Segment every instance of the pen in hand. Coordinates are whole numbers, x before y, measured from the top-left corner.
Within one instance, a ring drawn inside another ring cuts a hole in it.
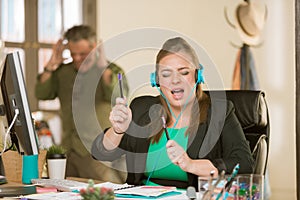
[[[163,127],[168,141],[169,140],[170,140],[169,134],[167,129],[165,117],[163,116],[162,115]]]
[[[120,73],[118,73],[118,79],[119,83],[120,93],[121,98],[124,98],[123,92],[122,81],[122,74]]]

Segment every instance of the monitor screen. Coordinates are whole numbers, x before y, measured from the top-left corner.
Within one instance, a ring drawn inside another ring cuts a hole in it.
[[[7,54],[3,65],[1,69],[1,80],[0,80],[3,103],[4,113],[7,120],[8,126],[13,123],[12,127],[10,131],[10,136],[12,141],[15,145],[19,152],[23,152],[27,155],[34,155],[38,154],[38,143],[30,108],[28,101],[27,93],[21,64],[20,59],[19,52],[15,52]],[[18,113],[16,117],[16,111]],[[16,118],[15,122],[13,119]]]

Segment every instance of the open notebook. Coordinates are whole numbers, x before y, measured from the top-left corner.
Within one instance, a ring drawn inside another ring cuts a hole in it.
[[[133,198],[154,199],[161,198],[163,197],[181,194],[181,192],[178,192],[176,188],[177,187],[159,186],[132,186],[134,187],[130,187],[122,189],[121,188],[114,191],[116,197]]]

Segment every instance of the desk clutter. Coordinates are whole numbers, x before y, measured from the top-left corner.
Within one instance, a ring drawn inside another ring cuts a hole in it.
[[[8,191],[8,193],[0,193],[2,197],[14,197],[17,199],[27,200],[31,199],[33,200],[37,199],[41,200],[45,199],[86,200],[93,200],[91,199],[104,200],[149,199],[157,199],[166,200],[170,199],[175,200],[188,200],[192,199],[197,200],[223,199],[232,200],[254,200],[263,199],[264,189],[264,179],[263,175],[249,174],[236,175],[234,178],[232,175],[226,176],[222,173],[218,179],[208,179],[204,180],[199,177],[199,192],[196,192],[194,187],[190,187],[186,190],[175,188],[177,187],[161,186],[138,186],[126,184],[117,184],[109,182],[106,182],[94,184],[93,180],[88,180],[88,182],[84,182],[67,179],[32,179],[32,184],[23,186],[8,186],[9,190],[2,190],[4,191]]]
[[[107,182],[96,184],[90,179],[87,184],[82,182],[71,180],[63,179],[59,180],[51,179],[32,179],[32,182],[36,187],[37,194],[24,195],[20,197],[22,200],[29,199],[37,199],[41,200],[46,199],[61,199],[74,200],[81,199],[86,200],[97,199],[101,200],[126,199],[176,199],[180,200],[189,199],[186,195],[185,190],[179,190],[175,187],[161,186],[137,186],[125,184],[118,184]]]

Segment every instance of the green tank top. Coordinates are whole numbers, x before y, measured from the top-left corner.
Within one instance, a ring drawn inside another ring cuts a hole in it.
[[[166,150],[166,146],[167,140],[164,132],[162,136],[159,141],[159,142],[154,144],[150,143],[146,163],[145,175],[148,177],[151,176],[150,179],[153,178],[173,180],[186,181],[188,180],[187,173],[178,166],[172,163],[167,154]],[[170,134],[170,139],[175,140],[185,151],[187,148],[188,136],[185,136],[186,127],[178,129],[168,128],[169,136]],[[153,185],[150,181],[147,183],[143,180],[144,184],[148,184]]]

